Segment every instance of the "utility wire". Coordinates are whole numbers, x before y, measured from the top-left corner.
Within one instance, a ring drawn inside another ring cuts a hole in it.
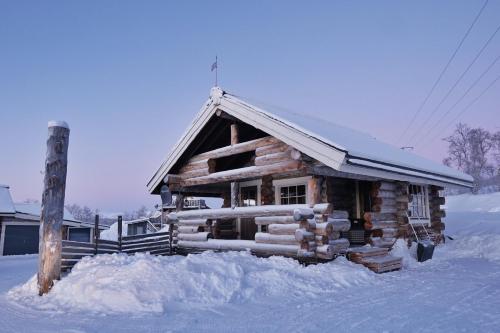
[[[500,55],[499,54],[494,60],[481,74],[456,102],[439,118],[439,120],[432,125],[423,137],[426,138],[446,117],[468,94],[477,84],[494,66],[500,59]],[[419,146],[419,143],[415,144]]]
[[[482,92],[465,107],[457,114],[455,118],[454,118],[444,127],[442,132],[437,133],[429,142],[432,142],[444,132],[453,124],[468,110],[489,90],[500,80],[500,75],[498,75]]]
[[[499,25],[481,48],[474,58],[469,64],[445,95],[438,104],[432,111],[422,124],[417,129],[409,140],[410,144],[420,131],[426,126],[429,121],[442,105],[448,98],[457,86],[462,80],[484,51],[496,35],[500,29],[500,25]]]
[[[462,38],[454,51],[445,66],[440,73],[438,77],[434,83],[432,87],[422,102],[405,129],[401,134],[398,140],[399,142],[411,127],[433,93],[435,89],[440,82],[442,78],[466,39],[487,5],[489,0],[486,0],[478,13],[475,17],[471,24]]]

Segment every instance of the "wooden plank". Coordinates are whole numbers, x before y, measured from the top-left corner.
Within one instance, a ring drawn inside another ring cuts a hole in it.
[[[127,242],[133,240],[148,238],[152,238],[157,237],[166,236],[170,233],[166,232],[158,232],[156,233],[145,234],[139,235],[127,236],[123,236],[122,240],[123,242]]]
[[[113,245],[118,246],[118,242],[117,241],[113,241],[109,240],[99,239],[99,243],[107,245]]]
[[[82,248],[72,247],[63,247],[62,250],[62,252],[67,253],[82,253],[93,254],[95,253],[95,249]]]
[[[92,249],[94,248],[94,244],[92,243],[85,242],[69,241],[63,240],[62,242],[62,246],[65,247],[73,247],[88,248]]]
[[[165,249],[167,252],[168,250],[168,245],[164,244],[159,245],[140,248],[135,249],[123,250],[123,254],[124,253],[130,254],[135,253],[151,252],[150,251]]]
[[[295,235],[272,235],[268,233],[257,232],[255,235],[255,242],[258,243],[276,244],[289,245],[294,245],[298,244],[298,242],[295,237]]]
[[[152,243],[160,241],[168,241],[170,238],[169,234],[165,236],[163,236],[152,238],[141,239],[125,242],[122,244],[122,248],[126,246],[132,246],[138,244]]]
[[[154,242],[150,242],[131,244],[123,245],[122,248],[122,250],[127,250],[136,248],[140,248],[144,247],[153,246],[159,244],[163,244],[167,245],[169,244],[169,240],[167,239],[168,240],[163,239],[165,240],[159,240]]]

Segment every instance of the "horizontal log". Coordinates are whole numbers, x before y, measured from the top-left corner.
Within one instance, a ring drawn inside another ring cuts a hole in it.
[[[122,237],[122,242],[124,243],[141,239],[152,239],[169,235],[169,232],[157,232],[155,233],[143,234],[139,235],[125,236]]]
[[[177,236],[178,240],[189,241],[207,241],[207,239],[212,238],[213,238],[212,234],[208,232],[198,232],[200,233],[192,234],[187,234],[179,233]]]
[[[123,243],[122,245],[122,249],[134,247],[143,247],[148,245],[149,244],[153,244],[161,242],[167,242],[170,240],[169,236],[165,236],[160,238],[155,239],[151,239],[139,241],[128,243]]]
[[[290,149],[292,150],[282,151],[284,152],[278,152],[271,154],[259,156],[255,158],[255,165],[258,166],[270,165],[271,164],[289,161],[292,160],[300,160],[301,156],[300,152],[294,149]]]
[[[316,223],[316,227],[314,231],[314,232],[316,235],[320,235],[329,236],[334,231],[333,228],[333,223],[325,222],[323,223]]]
[[[302,241],[300,244],[300,249],[308,251],[314,251],[317,247],[316,242],[314,241]]]
[[[202,160],[201,160],[189,163],[186,164],[179,169],[179,173],[183,174],[184,173],[190,172],[195,170],[206,169],[210,171],[210,172],[214,172],[216,164],[216,161],[213,159],[204,159]]]
[[[265,137],[257,139],[219,148],[211,151],[206,152],[193,156],[187,163],[192,163],[200,160],[209,159],[215,159],[256,150],[259,147],[267,146],[267,145],[279,143],[279,140],[270,136]]]
[[[347,211],[339,210],[333,210],[332,212],[328,214],[329,219],[330,218],[337,219],[348,219],[349,217],[349,215]]]
[[[363,216],[364,220],[367,221],[371,221],[372,223],[375,221],[395,220],[396,218],[396,214],[386,213],[366,212],[365,212]]]
[[[257,157],[286,151],[291,149],[291,147],[281,142],[279,143],[258,147],[256,148],[255,153]]]
[[[269,224],[268,227],[268,231],[270,234],[279,235],[295,235],[295,231],[300,228],[299,224],[295,223],[293,224]]]
[[[268,233],[257,232],[255,235],[255,242],[258,243],[279,244],[293,245],[297,245],[298,243],[294,235],[272,235]]]
[[[205,168],[193,170],[186,172],[180,172],[179,175],[180,177],[181,175],[182,179],[190,179],[198,177],[208,176],[211,173],[207,167]]]
[[[314,258],[316,255],[314,251],[309,251],[301,249],[300,248],[297,252],[297,257],[302,258]]]
[[[385,214],[386,213],[394,214],[398,211],[396,207],[392,207],[382,206],[374,205],[376,206],[372,206],[372,212],[381,213]]]
[[[313,231],[316,227],[316,222],[312,219],[308,220],[303,220],[299,222],[299,227],[307,231]]]
[[[208,220],[209,219],[180,219],[182,220],[178,220],[177,224],[180,226],[206,226],[210,224]]]
[[[178,233],[191,234],[197,233],[202,230],[199,230],[201,226],[179,226],[178,229]]]
[[[345,238],[340,238],[342,239],[332,240],[329,243],[330,246],[334,246],[334,251],[337,252],[346,252],[348,249],[350,245],[350,244],[349,240]]]
[[[315,235],[315,241],[318,245],[327,244],[329,243],[330,239],[330,237],[325,235]]]
[[[320,204],[316,204],[313,206],[313,210],[314,214],[331,214],[334,212],[333,207],[333,205],[328,203],[318,203]]]
[[[315,235],[313,232],[307,231],[303,229],[297,229],[295,232],[295,239],[300,242],[307,241],[314,241],[315,239]]]
[[[302,168],[302,164],[301,161],[291,160],[290,161],[260,166],[252,166],[213,173],[207,176],[185,179],[181,180],[180,185],[186,187],[200,185],[229,182],[244,179],[252,178],[281,173],[296,171]]]
[[[398,202],[407,203],[409,202],[409,198],[408,195],[399,195],[395,197],[395,201]]]
[[[294,216],[265,216],[263,217],[255,217],[255,223],[258,225],[281,224],[295,224],[298,222],[292,217]]]
[[[313,219],[314,217],[314,213],[313,209],[307,208],[296,208],[293,213],[293,217],[295,221],[300,221],[304,220]]]
[[[351,226],[351,224],[349,220],[345,219],[335,219],[329,218],[327,222],[331,224],[332,226],[332,231],[345,232],[349,231]]]
[[[68,241],[64,240],[62,242],[62,247],[74,247],[85,248],[89,248],[93,249],[95,246],[95,244],[87,242]]]
[[[308,206],[304,204],[297,205],[269,205],[255,206],[228,208],[207,209],[197,210],[189,210],[169,213],[167,217],[169,221],[175,221],[179,220],[179,223],[183,223],[180,221],[203,219],[213,220],[218,219],[252,218],[256,217],[256,220],[262,221],[259,217],[291,216],[296,208],[308,208]]]

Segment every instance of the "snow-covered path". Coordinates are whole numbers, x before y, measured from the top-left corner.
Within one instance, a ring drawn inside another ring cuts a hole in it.
[[[475,221],[483,224],[482,233],[472,234],[465,226],[449,231],[456,238],[436,250],[434,259],[422,264],[408,260],[405,270],[378,275],[342,259],[337,260],[324,266],[318,265],[300,269],[298,273],[294,262],[286,259],[258,259],[246,254],[205,254],[188,258],[164,258],[175,262],[164,262],[165,267],[176,267],[168,276],[178,272],[183,288],[182,293],[170,295],[163,311],[138,315],[110,311],[105,315],[85,308],[86,302],[76,306],[58,298],[38,305],[25,300],[16,301],[6,294],[12,288],[27,281],[36,271],[36,257],[31,256],[0,258],[0,332],[196,332],[205,331],[228,332],[260,332],[264,331],[301,332],[333,331],[338,332],[434,332],[438,331],[457,332],[498,332],[500,324],[500,234],[497,229],[498,215],[489,221]],[[123,267],[130,269],[136,265],[146,271],[152,261],[146,257],[117,265],[118,259],[109,262],[108,268],[118,271]],[[98,276],[90,260],[85,272]],[[154,284],[165,294],[169,294],[168,290],[153,279]],[[219,285],[216,289],[205,290],[211,283]],[[144,289],[152,287],[144,276]],[[331,279],[322,277],[327,272],[333,275]],[[202,304],[195,304],[198,296]],[[134,286],[139,294],[141,288]],[[162,265],[162,261],[153,264]],[[314,287],[301,286],[309,284]]]

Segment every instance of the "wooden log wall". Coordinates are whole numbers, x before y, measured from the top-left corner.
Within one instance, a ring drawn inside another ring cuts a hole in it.
[[[321,189],[321,197],[323,202],[327,202],[333,204],[336,210],[346,211],[349,217],[354,217],[356,210],[356,195],[355,182],[349,179],[329,177],[326,177]]]
[[[237,181],[242,179],[257,178],[269,175],[303,171],[305,175],[305,166],[303,162],[304,158],[300,152],[271,136],[240,143],[236,143],[229,146],[206,152],[194,156],[185,163],[180,169],[176,179],[178,186],[185,187],[208,184]],[[223,171],[216,172],[217,168],[217,159],[243,153],[251,152],[255,151],[254,165]]]
[[[365,212],[364,216],[365,222],[365,229],[372,230],[369,242],[374,246],[388,248],[392,248],[399,234],[399,225],[397,221],[397,216],[398,210],[396,200],[397,185],[395,182],[383,181],[372,182],[371,196],[372,202],[371,212]]]
[[[309,207],[305,205],[276,205],[270,206],[240,207],[233,209],[223,209],[173,213],[169,215],[169,220],[178,223],[178,246],[186,248],[209,249],[215,247],[219,250],[230,250],[234,248],[236,243],[228,242],[226,247],[223,243],[212,243],[207,240],[211,238],[210,229],[210,220],[230,219],[236,216],[245,217],[254,216],[256,225],[267,225],[266,232],[256,232],[255,237],[255,245],[251,246],[252,251],[260,255],[279,255],[303,258],[317,258],[330,260],[341,254],[345,254],[349,246],[348,239],[340,239],[340,232],[349,230],[350,224],[347,218],[347,212],[333,211],[331,204],[322,203]]]
[[[269,175],[262,177],[261,192],[261,205],[270,205],[275,204],[275,194],[273,185],[272,180],[273,182],[273,177]]]
[[[436,186],[429,186],[429,206],[431,222],[431,226],[432,230],[440,236],[435,241],[439,242],[442,238],[441,232],[445,229],[445,225],[442,221],[442,218],[446,216],[445,211],[441,206],[445,204],[445,197],[441,195],[443,188]]]
[[[396,182],[395,196],[396,202],[396,220],[398,223],[398,237],[408,238],[410,235],[409,221],[407,216],[409,201],[409,191],[408,189],[409,183],[405,182]]]

